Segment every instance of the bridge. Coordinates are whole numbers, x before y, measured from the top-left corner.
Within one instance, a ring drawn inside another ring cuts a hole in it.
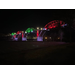
[[[12,33],[12,37],[13,37],[15,41],[18,41],[21,37],[22,41],[27,41],[27,36],[30,34],[35,32],[35,33],[37,37],[37,41],[43,41],[43,37],[46,32],[46,31],[50,31],[51,29],[55,29],[55,28],[62,32],[61,28],[63,28],[68,25],[63,21],[59,20],[54,20],[48,23],[42,28],[37,27],[37,29],[33,28],[27,28],[27,30],[25,31],[17,31],[16,33]],[[60,33],[60,38],[62,42],[62,39],[63,33]]]

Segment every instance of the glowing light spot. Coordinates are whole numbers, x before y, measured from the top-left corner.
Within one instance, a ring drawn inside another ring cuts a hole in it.
[[[39,35],[39,30],[37,30],[37,38]]]
[[[47,31],[47,28],[46,29]]]
[[[19,31],[16,33],[19,34]]]
[[[54,29],[56,26],[53,26]]]
[[[39,33],[37,33],[37,38],[39,35]]]
[[[43,28],[40,29],[43,30]]]
[[[16,33],[13,34],[16,35]]]
[[[16,38],[16,35],[14,35],[14,38]]]
[[[47,30],[47,28],[43,28],[43,30]]]
[[[51,40],[51,37],[50,38]]]
[[[32,30],[31,32],[33,32]]]
[[[25,33],[27,33],[26,30]]]
[[[31,32],[33,32],[33,29],[31,29]]]
[[[10,34],[13,35],[14,35],[14,33]]]
[[[44,38],[47,39],[47,37]]]
[[[33,39],[37,39],[37,37],[33,37]]]
[[[37,27],[37,30],[39,30],[39,27]]]
[[[57,38],[60,39],[60,37]]]

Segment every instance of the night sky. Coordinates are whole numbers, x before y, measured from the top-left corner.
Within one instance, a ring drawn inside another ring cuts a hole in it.
[[[39,27],[43,27],[49,22],[53,20],[58,20],[56,19],[60,20],[64,20],[62,21],[68,22],[68,19],[71,19],[73,14],[75,13],[75,10],[70,9],[72,10],[63,9],[65,10],[61,9],[62,10],[58,9],[0,9],[0,27],[1,25],[0,29],[0,33],[4,33],[7,34],[5,33],[18,32],[16,31],[21,30],[25,31],[28,27],[32,27],[36,28],[38,26]]]

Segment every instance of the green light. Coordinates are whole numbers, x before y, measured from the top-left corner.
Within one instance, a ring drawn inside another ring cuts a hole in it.
[[[25,31],[28,33],[35,31],[37,30],[33,28],[29,28]]]
[[[15,32],[14,35],[16,34]]]
[[[11,33],[11,35],[14,35],[14,33]]]
[[[34,29],[31,29],[31,33],[33,30]]]
[[[15,35],[17,33],[11,33],[11,35]]]

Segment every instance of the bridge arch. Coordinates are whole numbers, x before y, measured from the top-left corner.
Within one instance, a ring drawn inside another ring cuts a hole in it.
[[[46,30],[47,29],[50,29],[58,27],[59,25],[63,27],[68,25],[63,21],[59,20],[54,20],[50,22],[45,25]]]

